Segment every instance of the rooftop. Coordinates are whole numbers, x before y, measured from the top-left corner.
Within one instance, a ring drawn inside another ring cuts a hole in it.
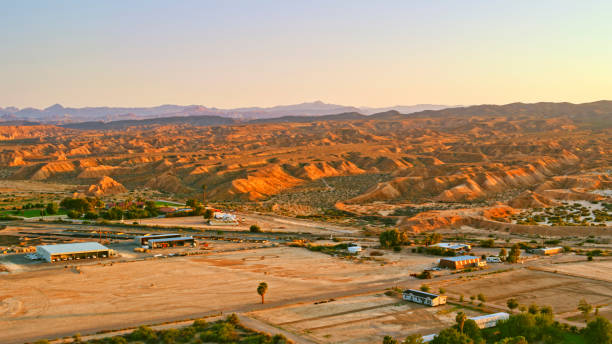
[[[454,261],[454,262],[468,260],[476,259],[480,259],[479,257],[468,255],[462,255],[464,256],[448,257],[441,258],[441,260]]]
[[[174,241],[193,240],[194,238],[190,236],[186,236],[188,237],[179,237],[163,238],[153,239],[149,240],[149,243],[162,242]]]
[[[438,243],[431,246],[435,246],[445,248],[449,248],[456,249],[461,248],[468,247],[471,245],[459,243]]]
[[[504,319],[509,317],[509,314],[505,312],[498,312],[500,313],[495,313],[478,316],[468,318],[475,321],[477,320],[492,319],[500,318],[504,318]]]
[[[44,250],[50,254],[73,253],[88,252],[109,250],[110,249],[96,242],[83,242],[81,243],[60,244],[52,245],[41,245],[36,247],[38,251],[38,249]]]
[[[439,297],[439,295],[434,294],[413,289],[409,289],[407,290],[406,290],[402,293],[411,293],[415,294],[419,296],[435,298]]]
[[[138,238],[157,238],[172,237],[181,236],[181,234],[175,233],[166,233],[162,234],[146,234],[142,236],[138,236]]]

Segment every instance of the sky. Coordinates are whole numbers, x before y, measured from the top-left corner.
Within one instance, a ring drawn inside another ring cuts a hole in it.
[[[315,100],[353,106],[387,106],[429,103],[450,105],[501,104],[513,102],[564,101],[579,103],[612,98],[612,1],[515,0],[413,1],[308,0],[300,1],[170,1],[64,1],[60,0],[28,1],[0,0],[0,107],[46,107],[56,103],[66,106],[150,106],[162,104],[198,104],[223,108],[301,103]]]

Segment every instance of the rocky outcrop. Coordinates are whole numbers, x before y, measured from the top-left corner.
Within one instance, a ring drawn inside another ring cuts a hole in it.
[[[522,193],[518,196],[510,201],[509,205],[514,208],[545,208],[553,206],[557,206],[561,204],[560,203],[540,194],[527,190]]]
[[[121,184],[110,177],[104,176],[97,183],[90,186],[87,191],[87,195],[98,197],[108,196],[127,192],[127,189]]]

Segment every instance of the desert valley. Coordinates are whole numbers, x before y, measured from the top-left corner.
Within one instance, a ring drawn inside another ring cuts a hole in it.
[[[393,337],[433,335],[454,323],[458,312],[473,317],[499,312],[512,312],[508,299],[526,307],[550,307],[571,338],[584,326],[589,314],[577,311],[579,301],[590,304],[601,317],[612,318],[611,258],[612,198],[611,154],[612,150],[612,101],[583,104],[549,103],[462,107],[403,114],[393,111],[364,115],[356,113],[230,121],[221,125],[206,116],[60,124],[25,123],[0,125],[0,187],[4,228],[0,233],[1,305],[2,342],[11,343],[58,338],[53,342],[72,341],[75,332],[91,341],[115,340],[139,325],[152,325],[161,335],[172,329],[192,326],[188,319],[203,318],[215,321],[230,313],[238,313],[243,327],[274,334],[302,343],[370,343]],[[23,258],[41,250],[36,245],[75,244],[94,241],[114,251],[105,259],[53,258],[47,263]],[[193,245],[161,249],[133,244],[134,238],[161,234],[186,237]],[[443,294],[446,305],[432,308],[401,300],[409,288]],[[439,269],[445,256],[481,258],[475,268]],[[270,286],[266,304],[259,304],[253,288],[262,280]],[[517,247],[519,259],[501,255]],[[546,247],[560,247],[550,256]],[[78,208],[76,200],[84,200],[85,208]]]

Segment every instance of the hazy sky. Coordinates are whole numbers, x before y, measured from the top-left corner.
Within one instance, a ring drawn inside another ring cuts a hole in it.
[[[68,106],[147,106],[167,103],[230,107],[286,104],[317,100],[348,105],[380,106],[417,103],[468,104],[549,101],[582,102],[612,98],[612,1],[508,0],[400,1],[290,1],[170,1],[19,1],[0,0],[0,106],[43,107],[58,103]]]

